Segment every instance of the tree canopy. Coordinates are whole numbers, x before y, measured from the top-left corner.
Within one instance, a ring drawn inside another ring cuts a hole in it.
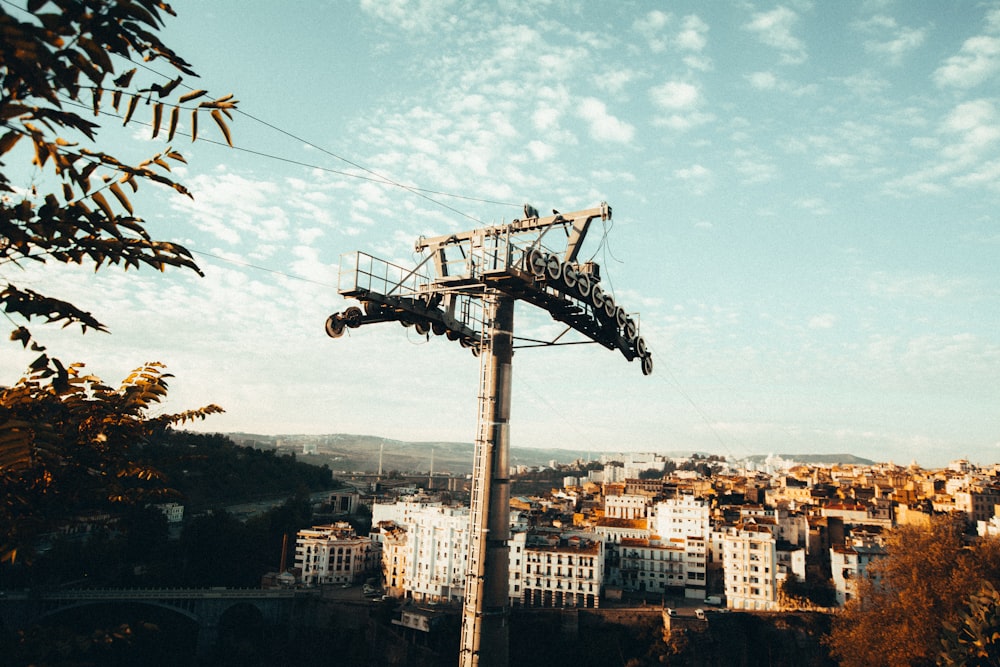
[[[886,541],[887,555],[869,565],[868,575],[857,580],[857,593],[835,619],[830,638],[831,653],[845,667],[915,665],[934,665],[941,655],[942,641],[946,628],[958,626],[962,618],[962,608],[979,592],[983,581],[997,581],[1000,576],[1000,541],[988,537],[968,546],[963,539],[961,523],[949,517],[941,517],[934,520],[929,528],[903,526],[891,532]]]
[[[113,118],[124,125],[135,122],[140,105],[148,110],[152,136],[172,142],[183,129],[194,141],[200,116],[208,116],[231,144],[228,122],[237,103],[231,95],[213,98],[184,84],[184,78],[196,76],[188,63],[159,39],[156,33],[173,10],[161,0],[27,0],[22,10],[11,3],[0,4],[0,306],[13,327],[9,339],[38,353],[24,377],[0,393],[0,480],[4,489],[3,526],[10,526],[2,541],[0,559],[12,558],[25,531],[43,517],[31,503],[60,496],[88,475],[107,483],[108,500],[125,501],[135,494],[111,481],[153,477],[152,472],[131,470],[126,447],[136,444],[149,430],[219,411],[216,406],[150,419],[146,411],[166,394],[166,374],[157,363],[143,366],[114,391],[78,366],[53,357],[27,326],[37,322],[106,332],[106,326],[94,315],[65,300],[18,285],[11,274],[33,262],[89,265],[96,271],[106,266],[199,269],[190,252],[180,244],[154,239],[129,199],[142,182],[158,184],[190,197],[188,190],[171,176],[171,163],[185,162],[183,156],[169,145],[135,165],[99,148],[100,119]],[[19,182],[8,163],[13,159],[28,161],[28,182]],[[170,76],[159,74],[152,65],[169,68]],[[57,480],[72,480],[60,489]]]

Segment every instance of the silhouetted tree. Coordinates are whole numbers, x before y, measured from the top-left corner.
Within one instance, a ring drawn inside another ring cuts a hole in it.
[[[174,140],[182,114],[190,119],[187,131],[196,138],[199,113],[209,115],[229,142],[227,118],[237,102],[229,95],[209,101],[202,90],[180,93],[184,76],[195,76],[189,65],[157,37],[164,15],[174,11],[161,0],[28,0],[23,11],[6,2],[0,8],[0,159],[7,159],[18,144],[29,146],[31,183],[16,185],[5,163],[0,162],[0,268],[17,268],[29,263],[91,264],[95,270],[107,266],[199,269],[185,247],[153,239],[127,196],[145,182],[157,182],[185,195],[190,193],[170,176],[170,162],[184,162],[182,155],[169,147],[132,166],[97,146],[99,124],[82,114],[111,115],[128,124],[141,104],[151,110],[152,135]],[[87,486],[85,477],[70,475],[72,482],[59,482],[65,471],[90,474],[110,487],[109,499],[127,499],[132,492],[130,482],[151,476],[151,472],[131,469],[121,447],[135,444],[138,432],[162,427],[169,419],[144,425],[146,408],[166,392],[165,376],[150,365],[128,380],[116,394],[97,379],[52,357],[26,326],[34,321],[106,331],[99,319],[70,302],[12,283],[0,286],[0,306],[15,326],[10,339],[38,353],[25,378],[0,394],[0,485],[4,490],[0,561],[14,559],[18,546],[42,517],[31,509],[35,500],[56,494],[65,500],[73,483]],[[180,74],[175,79],[146,82],[133,61],[159,62]],[[112,408],[122,408],[120,429]],[[118,73],[116,63],[125,63],[126,70]],[[218,410],[210,406],[196,416]]]

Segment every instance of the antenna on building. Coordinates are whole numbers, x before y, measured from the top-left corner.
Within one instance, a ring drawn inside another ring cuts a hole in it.
[[[611,208],[605,202],[596,208],[541,217],[533,206],[524,206],[524,220],[431,238],[419,237],[414,248],[427,256],[411,270],[358,251],[341,256],[339,294],[362,303],[328,317],[325,330],[331,338],[341,338],[346,328],[394,320],[422,335],[445,336],[480,357],[479,399],[471,494],[469,546],[461,636],[460,664],[466,667],[509,664],[508,541],[510,537],[509,425],[515,301],[521,300],[543,309],[568,328],[550,341],[531,341],[518,347],[544,347],[574,343],[560,341],[570,329],[607,348],[618,351],[629,361],[640,359],[643,375],[652,373],[652,357],[639,333],[639,322],[602,289],[599,264],[577,260],[591,221],[611,219]],[[549,250],[542,242],[555,227],[565,232],[549,240],[566,239],[565,249]]]

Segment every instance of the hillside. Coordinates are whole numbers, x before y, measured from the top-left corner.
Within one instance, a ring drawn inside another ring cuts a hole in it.
[[[836,454],[777,454],[780,458],[806,464],[823,465],[839,464],[846,465],[873,465],[875,461],[850,454],[844,453]],[[753,455],[746,458],[748,460],[757,463],[763,463],[770,455]]]
[[[287,453],[294,452],[298,460],[319,465],[327,464],[333,471],[378,471],[381,452],[383,471],[416,472],[424,473],[430,470],[433,456],[433,470],[438,473],[466,474],[472,471],[473,444],[441,441],[415,442],[394,440],[376,436],[347,434],[311,435],[281,435],[277,436],[243,433],[231,433],[227,436],[238,444],[265,449],[275,449]],[[587,460],[595,459],[599,453],[556,448],[538,449],[511,447],[510,459],[513,465],[546,466],[552,461],[568,463],[580,458]]]
[[[309,435],[298,434],[266,435],[247,433],[228,433],[228,437],[238,444],[264,449],[274,449],[286,453],[294,452],[298,460],[318,465],[326,465],[335,472],[348,471],[378,471],[381,452],[383,471],[415,472],[426,473],[433,467],[435,473],[467,474],[472,472],[473,443],[434,441],[401,441],[370,435],[345,434]],[[511,465],[548,466],[552,461],[567,464],[579,459],[586,461],[594,460],[605,453],[617,453],[612,449],[602,452],[562,448],[527,448],[512,446],[510,456]],[[820,463],[869,464],[873,462],[850,454],[820,455],[780,455],[785,458],[806,463]],[[660,452],[666,457],[687,457],[699,452],[686,450]],[[756,455],[747,458],[758,463],[766,459],[767,455]]]

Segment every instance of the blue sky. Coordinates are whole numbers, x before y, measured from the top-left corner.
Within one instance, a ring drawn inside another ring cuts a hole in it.
[[[228,410],[198,429],[274,433],[365,433],[401,439],[472,441],[479,362],[455,344],[388,324],[361,328],[333,341],[322,332],[326,316],[349,305],[336,292],[339,254],[360,250],[412,267],[414,239],[512,220],[526,201],[541,209],[580,210],[607,200],[615,214],[604,244],[595,230],[583,254],[595,257],[617,302],[637,313],[656,364],[652,377],[598,345],[518,350],[514,359],[511,443],[608,451],[697,449],[725,455],[849,452],[879,460],[937,465],[962,456],[984,464],[1000,460],[1000,84],[1000,4],[987,2],[479,2],[377,0],[286,3],[182,0],[162,35],[202,76],[188,84],[242,100],[232,128],[237,151],[206,143],[177,142],[189,164],[177,173],[194,193],[194,201],[146,187],[139,203],[155,234],[195,249],[206,275],[43,270],[27,275],[34,287],[77,299],[106,320],[112,335],[45,332],[54,349],[115,383],[143,361],[162,360],[175,375],[167,411],[216,402]],[[516,334],[549,339],[562,331],[543,313],[518,306]],[[142,127],[105,135],[141,156],[162,149]],[[422,196],[371,181],[370,171],[407,185],[448,194]],[[16,377],[27,361],[8,352],[0,362],[3,379]]]

